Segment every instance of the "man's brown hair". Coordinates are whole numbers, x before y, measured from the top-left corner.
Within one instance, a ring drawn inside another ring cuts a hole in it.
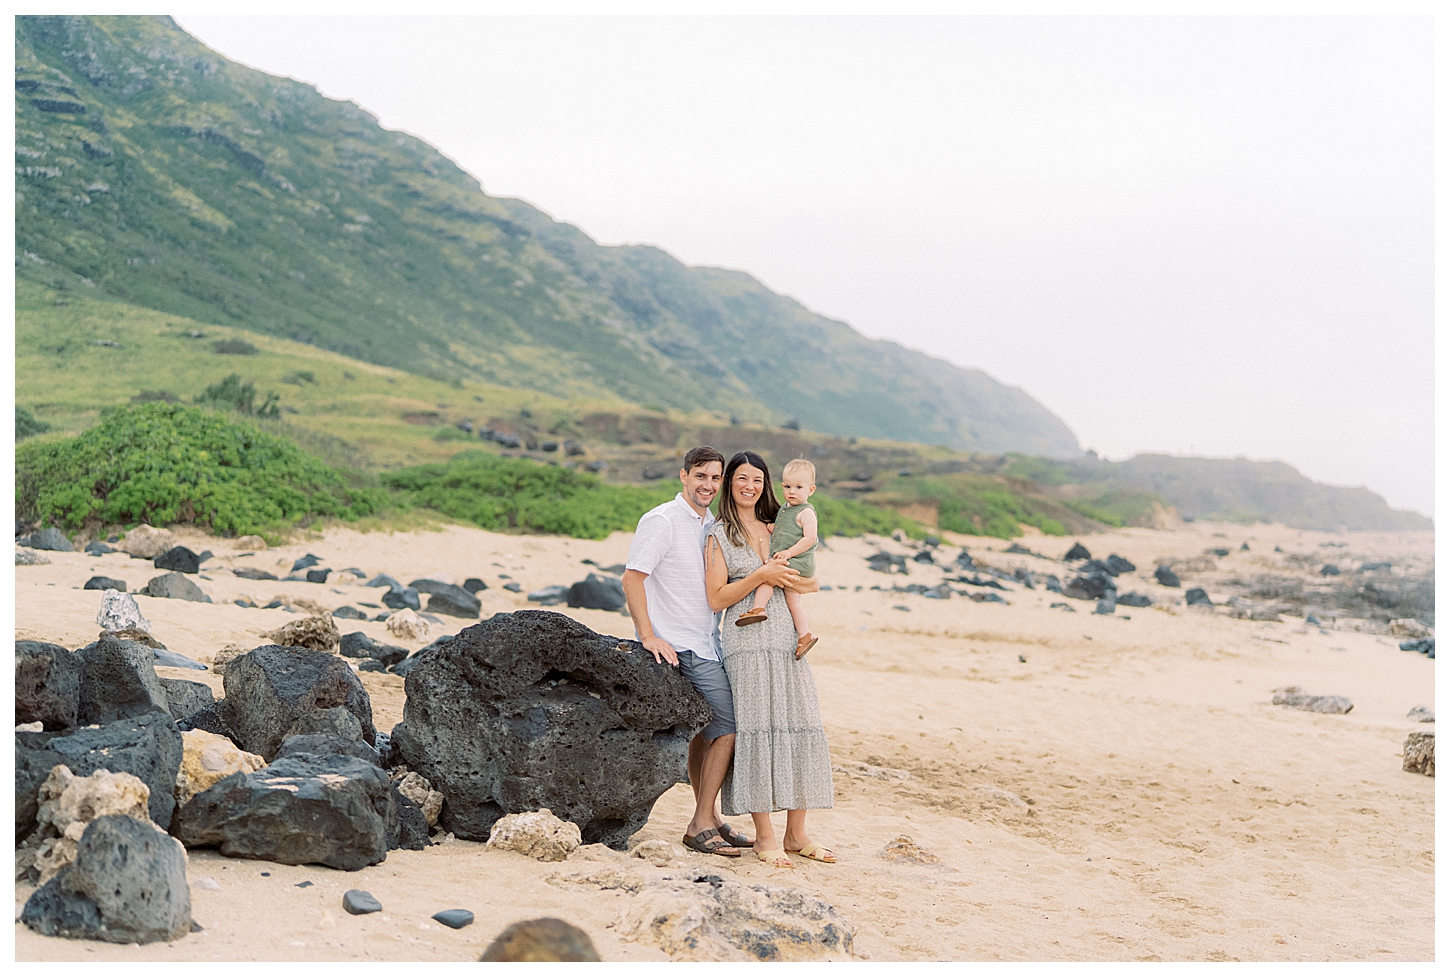
[[[723,466],[725,462],[724,456],[716,449],[710,446],[698,446],[690,450],[684,457],[682,468],[688,473],[696,467],[704,466],[712,462],[718,462]]]

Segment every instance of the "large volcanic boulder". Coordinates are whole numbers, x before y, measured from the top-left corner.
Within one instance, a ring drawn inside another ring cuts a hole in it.
[[[138,717],[119,720],[100,727],[86,727],[64,734],[16,732],[16,773],[17,832],[21,829],[22,793],[28,793],[31,830],[34,826],[34,794],[55,763],[63,763],[78,776],[88,776],[98,770],[132,774],[147,784],[150,791],[149,810],[151,819],[162,828],[168,827],[175,807],[174,790],[183,755],[183,738],[168,713],[161,711]]]
[[[78,718],[81,724],[102,724],[155,712],[169,713],[167,696],[155,671],[153,650],[137,642],[109,637],[103,637],[75,652],[81,667],[81,676]]]
[[[182,720],[208,709],[215,708],[214,695],[210,687],[202,683],[178,679],[160,678],[160,682],[163,688],[168,704],[168,710],[173,719]]]
[[[258,771],[231,775],[191,799],[177,814],[172,831],[187,847],[217,847],[226,856],[263,859],[286,864],[319,864],[350,871],[383,861],[388,850],[388,823],[398,817],[388,775],[373,764],[357,758],[338,755],[299,754],[285,757]]]
[[[15,646],[15,718],[17,724],[41,722],[47,730],[63,730],[77,725],[81,680],[81,664],[79,658],[63,646],[33,641],[16,641]]]
[[[359,720],[363,738],[371,745],[375,739],[370,700],[360,681],[342,658],[325,652],[266,645],[231,660],[225,669],[221,718],[238,737],[243,748],[272,761],[283,740],[303,718],[314,711],[342,707]]]
[[[464,839],[485,841],[494,823],[505,814],[548,808],[581,828],[583,841],[620,848],[644,825],[658,796],[686,777],[687,743],[711,718],[709,706],[675,667],[656,662],[639,644],[597,634],[569,617],[548,611],[524,610],[497,615],[423,651],[406,679],[404,721],[393,729],[393,757],[428,779],[446,798],[438,823]]]
[[[80,839],[76,860],[29,897],[20,919],[32,929],[46,935],[124,943],[145,943],[177,939],[192,931],[190,891],[186,876],[186,855],[180,844],[149,822],[122,815],[105,815],[90,822]]]

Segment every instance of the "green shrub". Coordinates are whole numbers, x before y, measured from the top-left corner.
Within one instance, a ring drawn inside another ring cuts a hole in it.
[[[254,406],[256,391],[252,381],[242,382],[239,374],[233,373],[217,383],[210,385],[195,402],[218,409],[232,409],[244,414],[265,418],[277,418],[279,414],[279,398],[275,392],[269,392],[263,404],[259,407]]]
[[[817,492],[810,500],[817,512],[818,532],[821,537],[837,536],[854,537],[867,533],[887,535],[900,528],[911,538],[924,539],[928,531],[917,522],[902,516],[893,510],[850,499],[836,499]]]
[[[1063,502],[1066,506],[1079,514],[1114,527],[1121,527],[1125,524],[1122,517],[1098,507],[1090,502],[1082,499],[1074,499]]]
[[[146,522],[159,526],[177,522],[195,523],[225,535],[271,532],[321,515],[349,519],[379,512],[388,501],[382,490],[350,484],[348,478],[285,440],[203,408],[158,402],[120,407],[105,413],[99,425],[69,440],[21,446],[16,455],[17,513],[21,518],[75,530],[91,520],[107,524]]]
[[[433,437],[434,441],[442,442],[451,441],[474,441],[474,436],[456,427],[443,427]]]
[[[213,343],[213,349],[217,354],[230,355],[257,355],[259,351],[256,346],[244,340],[234,339],[230,340],[220,340]]]
[[[155,402],[176,403],[180,402],[180,397],[169,391],[159,391],[143,390],[131,399],[131,403],[144,403]]]
[[[476,450],[462,452],[446,463],[424,465],[382,475],[382,481],[414,505],[429,508],[491,530],[521,529],[599,540],[618,530],[633,530],[641,514],[672,497],[679,490],[676,482],[647,487],[607,485],[591,474],[521,459],[506,459]]]
[[[958,533],[1011,539],[1022,534],[1021,525],[1030,525],[1049,535],[1066,535],[1067,527],[1059,516],[1067,517],[1068,513],[1058,502],[1030,493],[1027,484],[1020,481],[966,473],[932,477],[901,476],[888,482],[888,489],[879,494],[882,501],[894,503],[929,503],[937,506],[939,528]]]
[[[38,419],[28,410],[17,405],[15,409],[15,440],[18,442],[23,439],[50,431],[50,425]]]

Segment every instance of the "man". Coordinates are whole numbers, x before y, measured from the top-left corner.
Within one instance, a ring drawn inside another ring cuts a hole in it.
[[[640,519],[623,574],[623,588],[639,642],[659,661],[678,667],[712,707],[712,721],[690,742],[687,769],[697,805],[685,833],[684,845],[700,852],[738,858],[755,841],[734,831],[718,815],[717,798],[733,757],[735,742],[735,719],[730,687],[720,658],[716,618],[706,598],[703,555],[704,539],[715,521],[708,508],[720,491],[725,458],[713,447],[703,446],[689,450],[679,475],[683,489],[674,499],[655,508]],[[771,562],[750,575],[751,589],[761,584],[788,587],[800,576],[786,564]]]

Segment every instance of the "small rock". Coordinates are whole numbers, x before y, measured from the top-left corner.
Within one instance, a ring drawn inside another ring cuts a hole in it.
[[[154,558],[153,564],[156,568],[191,574],[198,573],[200,562],[198,555],[186,547],[179,545]]]
[[[177,939],[192,931],[190,888],[186,880],[186,855],[181,845],[149,822],[118,815],[106,815],[93,820],[82,835],[74,862],[28,898],[20,919],[34,931],[50,936],[101,940],[116,943],[147,943]]]
[[[295,573],[300,570],[304,570],[308,568],[316,566],[321,563],[321,559],[315,555],[309,553],[295,561],[290,572]]]
[[[395,579],[385,574],[379,574],[367,582],[364,586],[371,588],[385,587],[394,590],[398,590],[403,589],[403,585]]]
[[[265,539],[259,535],[246,535],[236,539],[233,544],[234,549],[240,551],[246,550],[259,551],[264,551],[268,549],[268,545]]]
[[[410,609],[404,608],[390,615],[386,620],[386,626],[389,632],[400,640],[415,640],[427,637],[430,631],[429,625]]]
[[[178,805],[184,805],[195,796],[225,778],[237,773],[251,773],[267,765],[261,756],[240,750],[228,738],[199,729],[182,732],[183,748],[182,762],[177,776],[175,790]]]
[[[201,589],[183,574],[178,572],[171,572],[152,579],[140,593],[151,597],[177,599],[200,602],[206,602],[208,599]]]
[[[93,540],[86,545],[84,551],[87,555],[100,556],[115,552],[116,550],[102,542]]]
[[[512,581],[503,585],[504,590],[514,593],[519,593],[523,590],[522,585],[514,581]]]
[[[889,861],[897,861],[921,864],[934,864],[940,862],[940,858],[933,853],[918,846],[909,835],[899,835],[878,852],[878,856]]]
[[[418,591],[412,586],[390,590],[382,596],[381,602],[387,607],[399,610],[406,609],[416,611],[421,609],[421,602]]]
[[[124,583],[121,588],[104,592],[96,619],[97,624],[105,631],[137,630],[147,633],[151,632],[151,625],[144,617],[135,598],[124,592]]]
[[[267,571],[253,568],[247,568],[234,568],[232,572],[236,576],[240,578],[254,580],[278,580],[276,575]]]
[[[1341,696],[1309,695],[1296,685],[1274,690],[1273,704],[1287,706],[1304,711],[1329,714],[1346,714],[1352,710],[1353,704],[1348,698]]]
[[[462,588],[472,594],[475,594],[480,591],[488,589],[487,585],[482,579],[475,577],[466,578]]]
[[[1414,732],[1409,734],[1404,744],[1402,769],[1407,772],[1418,773],[1431,777],[1435,777],[1435,759],[1434,754],[1435,736],[1433,732]]]
[[[1316,614],[1309,612],[1305,618],[1306,624],[1317,626],[1321,626],[1322,622]]]
[[[353,915],[361,915],[380,912],[383,907],[370,893],[362,890],[348,890],[344,895],[342,904],[345,911]]]
[[[1100,598],[1097,602],[1093,613],[1101,615],[1113,615],[1116,611],[1116,595],[1114,591],[1106,591],[1104,597]]]
[[[173,719],[184,719],[204,710],[215,707],[214,696],[211,688],[203,683],[179,679],[159,678],[160,683],[164,691],[168,705],[168,710]]]
[[[542,918],[513,923],[496,937],[479,958],[481,962],[598,962],[600,958],[590,937],[582,930],[558,918]]]
[[[1111,554],[1104,562],[1105,566],[1109,573],[1115,576],[1136,571],[1136,566],[1126,559],[1116,554]]]
[[[670,866],[674,863],[687,857],[687,851],[682,846],[663,839],[653,839],[641,843],[629,852],[630,856],[642,859],[660,868],[665,868]]]
[[[221,887],[217,881],[211,877],[203,877],[191,883],[192,889],[200,889],[208,891],[220,891]]]
[[[345,605],[333,610],[331,615],[334,619],[353,620],[366,620],[367,616],[365,613],[354,607]]]
[[[15,566],[28,566],[47,565],[51,563],[50,559],[30,549],[22,548],[18,548],[15,554]]]
[[[481,602],[471,593],[460,587],[435,582],[427,607],[427,611],[458,617],[478,619],[481,609]]]
[[[1326,564],[1321,567],[1320,572],[1321,576],[1335,576],[1340,575],[1340,569],[1335,564]]]
[[[1153,604],[1153,600],[1150,596],[1135,592],[1129,592],[1129,593],[1118,597],[1116,603],[1132,607],[1148,607]]]
[[[581,844],[581,834],[577,825],[557,818],[549,809],[504,815],[492,827],[487,845],[488,849],[514,851],[540,861],[563,861]]]
[[[113,590],[124,594],[128,588],[125,581],[119,579],[102,576],[93,576],[83,585],[82,590]]]
[[[606,577],[590,572],[585,580],[577,582],[569,588],[567,598],[568,606],[616,611],[625,606],[624,594],[621,581],[612,577]],[[522,587],[515,587],[515,592],[521,591]]]
[[[433,915],[432,919],[453,929],[460,929],[473,923],[475,918],[472,912],[460,909],[442,911]]]
[[[562,585],[552,585],[534,591],[527,594],[526,599],[532,602],[536,602],[546,606],[552,606],[567,602],[569,587]]]
[[[288,623],[273,631],[264,633],[263,637],[283,647],[298,647],[318,651],[332,651],[338,647],[340,635],[330,615],[312,616]]]
[[[1075,608],[1064,602],[1054,602],[1050,604],[1050,608],[1055,609],[1061,609],[1070,612],[1075,612]]]
[[[1424,706],[1416,706],[1407,713],[1407,717],[1423,723],[1435,721],[1434,711]]]
[[[73,552],[74,548],[69,540],[61,530],[53,527],[48,527],[33,534],[19,542],[34,549],[61,552]]]
[[[1063,562],[1074,562],[1082,560],[1091,560],[1091,553],[1079,542],[1075,542],[1072,548],[1067,552],[1063,558]]]
[[[1185,601],[1190,606],[1197,605],[1214,606],[1203,588],[1192,588],[1185,593]]]
[[[331,569],[324,568],[308,569],[305,576],[308,582],[317,583],[326,583]]]
[[[1181,586],[1181,581],[1177,574],[1167,565],[1160,565],[1155,571],[1155,578],[1159,584],[1163,586],[1176,588]]]
[[[173,548],[176,544],[174,537],[168,530],[154,528],[143,523],[127,533],[120,543],[120,549],[135,558],[152,559]]]
[[[423,814],[428,827],[432,828],[436,825],[444,800],[444,795],[440,792],[432,789],[431,783],[418,772],[410,772],[396,785],[399,792],[414,802]]]

